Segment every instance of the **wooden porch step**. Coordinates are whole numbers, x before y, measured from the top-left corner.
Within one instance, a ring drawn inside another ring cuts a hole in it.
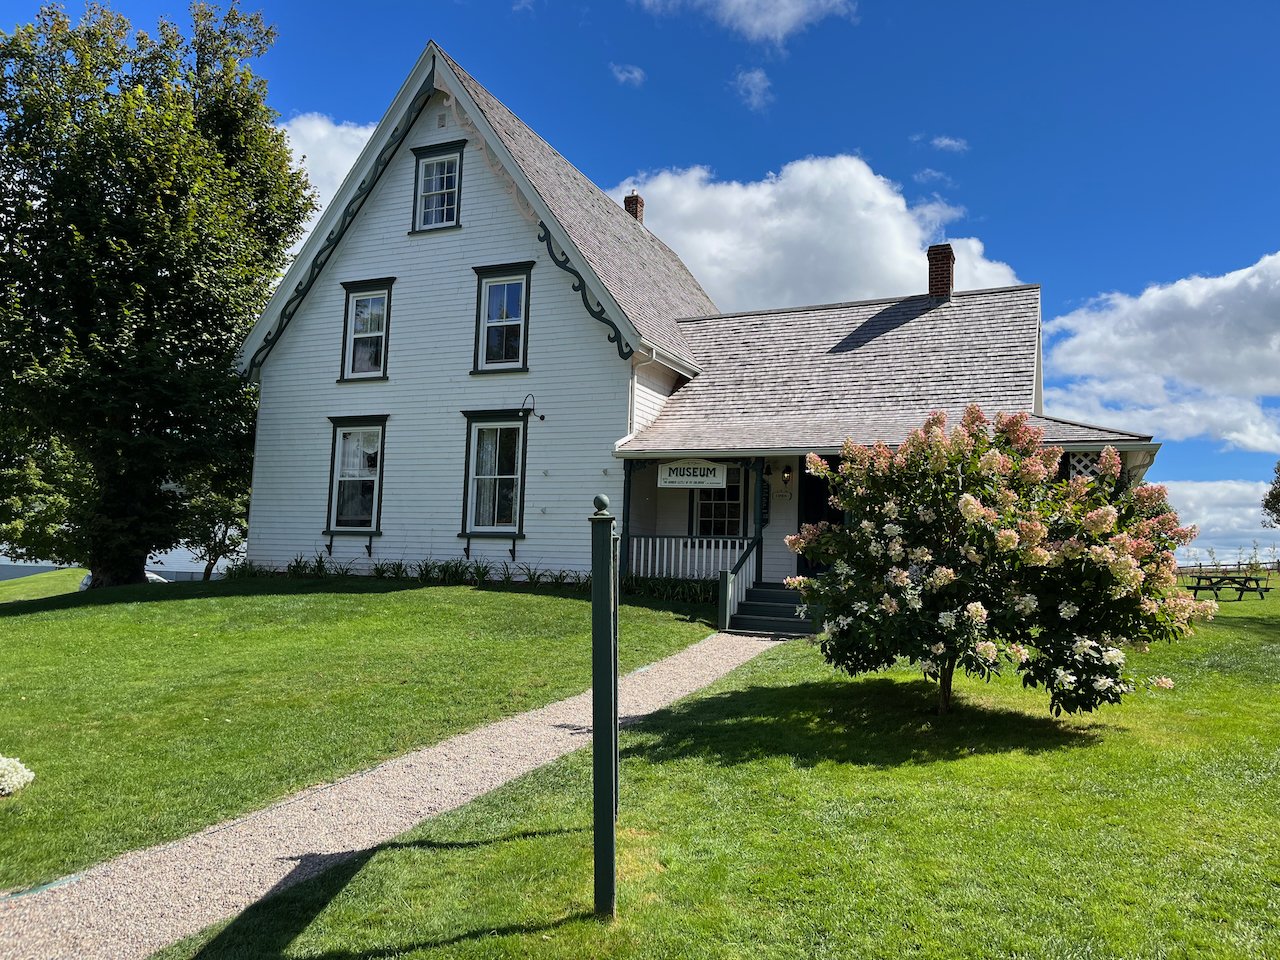
[[[775,635],[798,636],[812,635],[813,630],[810,622],[793,616],[785,618],[746,616],[735,614],[730,622],[730,632],[758,635]]]
[[[730,622],[730,631],[757,634],[798,636],[809,635],[815,633],[811,619],[796,617],[796,612],[802,601],[800,594],[779,583],[765,583],[756,584],[748,589],[744,598]]]
[[[788,604],[793,607],[802,603],[802,598],[798,592],[785,587],[781,584],[758,584],[749,588],[746,594],[745,601],[752,602],[779,604]]]

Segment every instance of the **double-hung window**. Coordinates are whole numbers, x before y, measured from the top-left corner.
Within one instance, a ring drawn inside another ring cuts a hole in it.
[[[727,469],[726,487],[719,489],[695,489],[694,516],[694,534],[699,537],[744,537],[744,495],[743,472],[741,468],[732,466]]]
[[[477,373],[518,370],[527,370],[526,347],[532,261],[496,266],[474,268],[478,278],[477,299],[477,324],[474,369]]]
[[[464,535],[480,534],[522,536],[527,416],[521,410],[468,413],[467,475],[464,496]]]
[[[376,280],[343,283],[346,293],[342,374],[343,380],[381,378],[386,376],[391,304],[391,287],[395,278],[384,278]]]
[[[386,416],[331,418],[333,432],[328,533],[377,533],[380,528],[380,511],[382,487]]]
[[[460,225],[462,168],[465,140],[413,149],[416,160],[413,225],[412,233]]]

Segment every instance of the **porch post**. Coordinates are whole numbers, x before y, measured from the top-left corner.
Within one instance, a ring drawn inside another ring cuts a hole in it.
[[[765,499],[764,478],[764,471],[765,463],[764,458],[756,458],[755,462],[756,510],[757,548],[755,552],[755,583],[760,583],[763,578],[763,539]]]
[[[630,522],[634,461],[626,458],[623,462],[624,476],[624,486],[622,512],[621,535],[619,565],[619,576],[625,578],[629,573],[630,543]]]

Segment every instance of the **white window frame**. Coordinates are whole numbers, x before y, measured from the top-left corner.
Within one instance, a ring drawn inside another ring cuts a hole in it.
[[[331,454],[331,484],[327,530],[338,533],[375,533],[380,531],[381,500],[385,457],[385,417],[361,422],[345,418],[338,418],[333,421],[334,431]],[[375,432],[378,438],[378,460],[376,474],[371,478],[359,475],[343,477],[344,435]],[[372,505],[369,525],[353,526],[339,524],[338,507],[342,482],[365,482],[372,479],[373,484]]]
[[[515,419],[472,419],[469,425],[469,452],[466,467],[467,502],[464,533],[497,533],[507,535],[521,535],[523,530],[523,499],[525,479],[525,435],[526,423],[523,418]],[[477,464],[480,448],[480,431],[511,429],[517,430],[516,474],[502,474],[498,473],[478,475]],[[513,522],[509,524],[485,525],[476,522],[476,512],[479,502],[478,489],[480,480],[496,480],[515,479],[515,487],[513,498]]]
[[[372,287],[353,290],[349,290],[347,296],[346,337],[343,379],[361,379],[380,378],[386,376],[388,339],[390,320],[391,294],[390,284],[385,287]],[[372,299],[381,297],[383,301],[383,316],[382,329],[376,334],[357,334],[355,321],[357,301]],[[372,339],[376,337],[381,340],[380,365],[373,371],[358,371],[354,369],[356,339]]]
[[[521,368],[526,367],[527,309],[529,294],[528,275],[522,273],[481,278],[480,309],[477,356],[477,369],[490,370]],[[521,316],[514,320],[490,321],[488,307],[491,288],[495,286],[518,283],[521,289],[520,302]],[[519,356],[513,360],[490,361],[487,357],[487,335],[490,328],[516,326],[520,334]]]
[[[415,195],[414,228],[418,231],[426,231],[457,226],[459,221],[461,190],[462,152],[458,151],[420,157],[417,162],[416,172],[417,180]],[[454,162],[454,184],[452,189],[427,191],[426,187],[427,167],[446,162]],[[453,195],[453,215],[451,220],[434,223],[426,223],[427,197],[451,194]]]

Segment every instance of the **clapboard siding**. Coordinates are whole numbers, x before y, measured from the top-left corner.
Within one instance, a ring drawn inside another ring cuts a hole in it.
[[[632,431],[638,431],[654,422],[675,387],[677,380],[677,374],[668,368],[650,360],[639,360],[635,366],[633,380]]]
[[[539,416],[529,420],[523,540],[517,543],[515,559],[549,568],[584,569],[588,566],[588,516],[594,494],[604,493],[621,505],[622,467],[612,455],[614,443],[628,431],[630,368],[606,339],[609,330],[587,315],[568,275],[554,266],[537,240],[537,224],[520,212],[504,177],[492,171],[474,134],[460,128],[449,112],[445,128],[436,126],[442,108],[428,106],[285,334],[263,365],[248,557],[254,562],[279,567],[300,553],[308,557],[325,548],[333,416],[387,415],[380,538],[374,538],[372,561],[459,557],[467,423],[460,410],[517,409],[533,393]],[[528,372],[472,375],[477,291],[476,266],[536,260],[531,277],[528,334]],[[394,276],[386,382],[340,382],[345,282]],[[468,138],[463,167],[460,228],[410,235],[415,165],[411,147]],[[335,537],[333,558],[367,567],[366,538]],[[509,561],[510,540],[473,540],[471,555]]]

